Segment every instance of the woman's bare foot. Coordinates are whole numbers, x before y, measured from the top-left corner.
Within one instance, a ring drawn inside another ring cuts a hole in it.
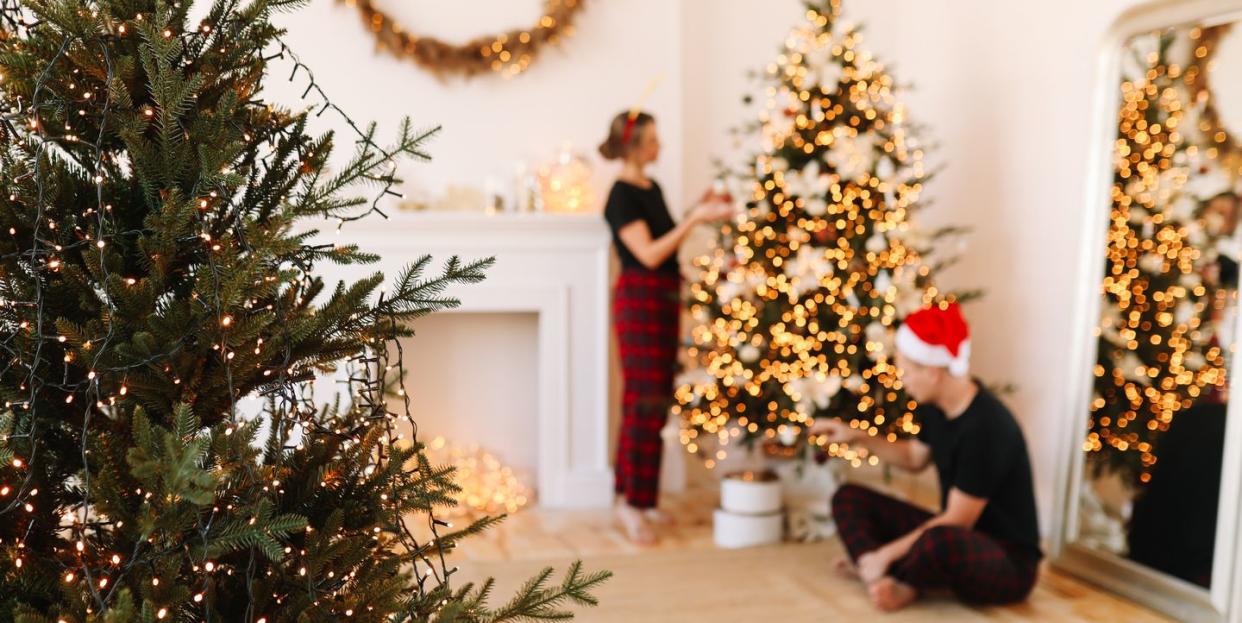
[[[672,526],[677,524],[676,518],[668,512],[655,508],[645,509],[644,515],[649,522],[657,526]]]
[[[656,536],[642,510],[623,503],[616,507],[616,515],[618,520],[630,541],[637,545],[644,546],[654,545],[657,541]]]
[[[848,556],[842,556],[837,559],[833,565],[835,571],[840,575],[848,579],[861,580],[857,567]]]
[[[908,606],[917,596],[917,591],[912,587],[896,580],[889,576],[885,576],[868,587],[869,594],[876,607],[886,612],[893,612]]]

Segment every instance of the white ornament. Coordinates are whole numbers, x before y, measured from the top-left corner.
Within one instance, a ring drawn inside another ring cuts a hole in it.
[[[1183,364],[1186,369],[1193,371],[1197,371],[1206,366],[1207,362],[1203,354],[1197,351],[1191,351],[1186,354],[1183,361]]]
[[[1152,220],[1148,220],[1143,223],[1142,228],[1141,235],[1143,239],[1149,240],[1153,238],[1155,231],[1155,224]]]
[[[824,197],[814,197],[806,201],[805,211],[811,216],[818,217],[822,217],[827,213],[828,203]]]
[[[880,158],[876,167],[876,176],[880,179],[887,182],[892,180],[896,173],[896,167],[891,157],[886,155]]]
[[[894,349],[892,332],[880,322],[876,321],[868,325],[865,331],[868,342],[879,346],[878,350],[868,349],[868,356],[873,360],[878,360]]]
[[[880,322],[874,321],[866,327],[865,332],[868,341],[875,342],[882,342],[888,333],[888,329]]]
[[[704,368],[699,367],[688,370],[679,375],[676,382],[680,386],[685,386],[693,388],[699,388],[716,385],[716,377],[714,376]]]
[[[824,279],[831,276],[834,272],[833,265],[828,259],[824,250],[808,245],[802,245],[793,259],[784,263],[784,272],[793,284],[793,293],[799,297],[822,287]]]
[[[852,307],[857,308],[861,307],[861,302],[860,300],[852,288],[847,288],[844,293],[848,304]]]
[[[886,237],[880,233],[876,233],[867,240],[866,245],[866,250],[877,254],[881,253],[889,248],[889,243]]]
[[[760,349],[752,344],[748,343],[738,349],[738,356],[739,360],[745,363],[753,363],[758,360],[761,354]]]
[[[852,375],[843,380],[843,387],[852,393],[857,393],[863,384],[863,381],[859,375]]]
[[[1179,325],[1188,323],[1195,315],[1194,305],[1187,301],[1183,300],[1176,306],[1175,319]]]
[[[1158,54],[1160,45],[1159,36],[1149,34],[1133,38],[1130,42],[1128,52],[1122,55],[1122,78],[1132,81],[1145,85],[1147,72],[1149,67],[1146,60]]]
[[[841,79],[843,75],[843,67],[831,55],[830,49],[827,58],[817,59],[818,66],[816,72],[817,84],[825,91],[829,93],[836,91],[840,86]]]
[[[1146,367],[1136,354],[1130,351],[1126,351],[1122,356],[1119,366],[1122,376],[1128,380],[1148,384],[1150,383],[1150,379],[1145,373]]]
[[[811,238],[810,232],[802,228],[795,225],[790,225],[786,231],[786,235],[791,243],[796,241],[800,246],[810,242]]]
[[[1124,340],[1117,328],[1111,325],[1106,325],[1101,327],[1101,335],[1111,344],[1115,346],[1122,347],[1126,346],[1126,340]]]
[[[875,139],[872,135],[851,136],[848,131],[843,128],[838,128],[834,133],[834,140],[825,158],[843,180],[857,180],[868,174],[872,167],[876,156],[874,143]]]
[[[1138,260],[1139,268],[1145,272],[1151,274],[1158,274],[1163,272],[1165,263],[1164,258],[1158,254],[1152,253],[1148,253]]]
[[[885,205],[890,207],[897,207],[898,201],[896,194],[895,187],[893,183],[884,183],[883,188],[885,201]]]
[[[798,411],[808,416],[813,415],[816,411],[828,408],[833,397],[837,395],[842,387],[842,378],[836,375],[828,375],[822,378],[818,375],[799,378],[789,382],[795,393],[799,396],[798,405]]]
[[[784,186],[789,195],[803,198],[824,197],[833,184],[829,174],[823,173],[819,162],[813,160],[800,170],[787,172],[784,176]]]
[[[878,294],[883,295],[887,294],[893,288],[893,283],[887,271],[882,270],[878,274],[873,283],[873,286]]]
[[[1200,120],[1206,103],[1206,99],[1202,102],[1190,105],[1185,108],[1183,117],[1176,129],[1187,139],[1189,143],[1202,143],[1204,136],[1200,128]]]
[[[716,290],[717,300],[722,305],[727,305],[738,298],[742,291],[742,285],[730,280],[720,283]]]

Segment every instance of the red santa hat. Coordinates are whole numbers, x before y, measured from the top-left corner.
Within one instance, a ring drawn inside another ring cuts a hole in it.
[[[947,368],[953,376],[966,376],[969,372],[970,342],[969,329],[957,303],[951,303],[943,308],[935,306],[918,311],[909,315],[897,332],[896,341],[897,350],[910,359],[922,365]]]

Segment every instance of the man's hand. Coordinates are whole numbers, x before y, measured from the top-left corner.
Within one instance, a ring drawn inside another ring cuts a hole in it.
[[[860,431],[850,427],[847,423],[835,418],[821,418],[815,420],[808,430],[809,434],[813,436],[824,436],[827,443],[852,443],[858,439]]]
[[[886,547],[882,547],[862,555],[858,560],[857,565],[859,577],[865,584],[870,585],[886,576],[892,560]]]

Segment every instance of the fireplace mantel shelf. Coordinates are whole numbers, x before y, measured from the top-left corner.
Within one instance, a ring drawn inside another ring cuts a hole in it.
[[[340,236],[398,233],[403,233],[415,230],[428,234],[439,233],[468,233],[473,236],[484,236],[490,233],[505,234],[532,234],[538,236],[553,234],[567,234],[589,236],[607,236],[608,230],[601,214],[559,214],[541,213],[511,214],[505,213],[490,215],[479,213],[391,211],[387,213],[387,218],[377,215],[364,219],[343,224]],[[322,222],[315,228],[327,233],[334,233],[339,225],[336,221]],[[517,239],[515,243],[521,244],[523,240]]]

